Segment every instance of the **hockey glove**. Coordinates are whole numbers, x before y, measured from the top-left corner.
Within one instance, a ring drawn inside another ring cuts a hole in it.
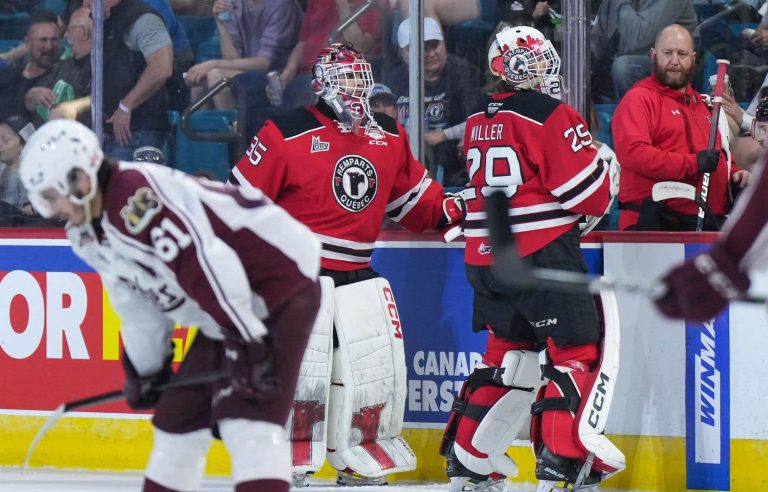
[[[673,269],[663,277],[662,281],[668,289],[664,296],[655,301],[658,309],[667,316],[673,318],[681,318],[702,322],[713,318],[727,306],[728,302],[746,292],[750,285],[749,277],[739,269],[738,262],[733,260],[719,245],[714,245],[712,249]]]
[[[125,376],[125,380],[123,388],[123,393],[129,406],[133,409],[137,410],[141,410],[153,408],[157,404],[163,391],[156,389],[161,385],[169,381],[173,374],[171,367],[174,354],[172,341],[170,342],[169,349],[165,356],[162,368],[156,373],[144,376],[139,376],[134,366],[125,352],[123,354],[122,360]]]
[[[436,227],[443,235],[447,243],[462,234],[461,224],[465,218],[467,213],[466,203],[463,197],[457,194],[449,193],[445,193],[442,205],[443,213]]]
[[[248,343],[242,340],[225,339],[224,344],[226,368],[229,374],[231,384],[235,392],[245,399],[260,399],[275,390],[277,386],[277,378],[274,368],[273,343],[268,334],[261,341]]]
[[[696,155],[699,173],[711,173],[716,170],[720,159],[720,150],[714,149],[698,151]]]

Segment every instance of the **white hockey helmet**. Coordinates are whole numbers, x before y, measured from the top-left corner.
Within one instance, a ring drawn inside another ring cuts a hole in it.
[[[40,215],[46,218],[52,217],[54,213],[49,202],[42,197],[42,193],[52,189],[76,204],[81,205],[88,205],[97,192],[97,173],[102,163],[104,155],[97,137],[88,127],[74,120],[56,119],[43,124],[28,140],[21,154],[19,172],[22,183],[27,191],[30,202]],[[74,192],[75,170],[81,170],[89,176],[92,184],[91,190],[85,195],[80,195]]]
[[[512,86],[519,89],[533,89],[549,95],[559,95],[562,85],[562,80],[559,75],[560,65],[560,58],[551,42],[537,29],[527,26],[506,27],[496,35],[488,53],[488,61],[490,70],[493,75],[499,77]]]
[[[319,96],[331,107],[343,123],[350,125],[355,133],[365,134],[373,121],[372,113],[369,103],[369,98],[374,85],[371,66],[362,54],[349,44],[334,43],[320,52],[313,68],[312,90]]]

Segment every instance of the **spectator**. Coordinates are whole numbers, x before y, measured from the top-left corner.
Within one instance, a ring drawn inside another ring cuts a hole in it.
[[[61,35],[57,15],[44,9],[32,15],[24,40],[28,53],[29,59],[27,63],[16,68],[0,71],[0,120],[13,115],[24,115],[29,116],[24,105],[24,97],[28,89],[37,84],[58,59],[59,53],[59,43]]]
[[[159,13],[171,38],[173,47],[173,67],[172,74],[166,84],[169,99],[168,106],[169,110],[183,111],[190,103],[190,94],[182,75],[193,65],[193,55],[191,46],[184,27],[178,20],[169,0],[143,0]]]
[[[171,4],[173,11],[180,15],[184,15],[205,16],[210,15],[212,6],[215,0],[171,0]]]
[[[365,4],[367,0],[309,0],[302,22],[298,42],[291,52],[285,66],[279,74],[280,83],[283,88],[281,110],[314,104],[317,98],[311,89],[312,68],[320,51],[326,44],[333,31],[356,10]],[[248,134],[255,134],[266,119],[275,112],[267,98],[267,78],[265,72],[247,72],[236,77],[239,87],[234,88],[236,97],[246,97],[248,116]],[[375,8],[370,8],[360,17],[336,37],[352,45],[363,54],[373,54],[381,52],[382,19],[381,12]]]
[[[714,150],[707,150],[710,131],[711,110],[703,98],[690,84],[695,57],[692,35],[682,25],[674,24],[662,29],[651,51],[653,73],[634,86],[620,102],[614,114],[612,124],[616,154],[623,167],[619,195],[621,212],[618,226],[623,230],[695,230],[698,208],[695,202],[683,199],[668,200],[663,204],[654,202],[651,198],[652,187],[656,182],[674,180],[700,187],[705,174],[709,174],[708,203],[715,217],[708,216],[704,225],[706,230],[716,230],[731,204],[730,184],[743,188],[752,177],[749,172],[731,164],[729,154],[718,149],[728,149],[728,139],[723,140],[723,129],[719,132]]]
[[[71,47],[72,57],[59,61],[26,93],[24,101],[26,109],[34,114],[34,121],[37,127],[49,119],[49,112],[55,108],[54,117],[78,118],[82,123],[90,124],[89,98],[91,89],[91,70],[92,24],[89,8],[80,8],[73,13],[64,35]]]
[[[467,181],[465,161],[459,150],[459,144],[463,134],[463,123],[482,98],[480,87],[480,71],[468,62],[447,52],[441,27],[435,19],[426,17],[424,21],[424,96],[425,132],[424,139],[427,144],[426,167],[436,179],[445,186],[464,186]],[[408,64],[409,22],[406,18],[399,26],[397,36],[401,56],[405,62],[385,77],[384,81],[397,96],[398,120],[407,128],[409,117],[409,68]]]
[[[679,24],[690,31],[696,27],[697,17],[691,0],[639,0],[638,6],[634,8],[632,0],[604,0],[598,9],[592,31],[592,65],[594,69],[593,85],[605,100],[595,102],[618,102],[633,84],[650,73],[650,61],[647,55],[648,49],[652,47],[656,36],[663,27],[673,23]],[[604,81],[612,81],[612,87],[605,87]],[[606,72],[610,66],[610,73]]]
[[[387,85],[375,83],[371,91],[369,102],[372,112],[378,112],[383,113],[392,118],[397,120],[397,111],[396,98]]]
[[[425,0],[424,5],[424,16],[438,20],[442,25],[451,26],[459,24],[464,21],[476,19],[480,16],[480,2],[461,0]],[[409,18],[409,0],[392,0],[393,7],[396,6],[400,13],[402,19]]]
[[[104,0],[105,19],[104,24],[104,67],[103,110],[106,121],[104,148],[108,154],[119,160],[130,160],[136,148],[149,145],[160,148],[164,145],[168,127],[167,114],[167,95],[164,87],[172,72],[173,64],[172,42],[160,16],[157,12],[140,0]],[[84,0],[84,6],[90,8],[94,0]]]
[[[220,36],[223,59],[208,60],[195,65],[188,70],[185,82],[193,88],[192,96],[195,100],[206,90],[212,87],[223,78],[232,77],[243,72],[266,72],[272,69],[282,69],[293,47],[296,43],[301,20],[301,8],[296,0],[265,0],[261,2],[253,2],[249,0],[233,0],[231,7],[231,19],[223,22],[217,15],[228,8],[228,0],[216,0],[212,9]],[[229,90],[225,90],[214,96],[214,104],[218,109],[235,108],[235,103]]]
[[[33,217],[35,213],[29,203],[26,192],[20,179],[19,172],[20,155],[25,143],[34,131],[34,126],[21,116],[11,116],[0,122],[0,226],[21,225],[29,218]]]

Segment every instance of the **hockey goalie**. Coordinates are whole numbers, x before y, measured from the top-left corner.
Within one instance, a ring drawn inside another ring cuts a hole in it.
[[[508,222],[524,261],[536,267],[585,272],[586,266],[580,252],[578,223],[584,215],[603,216],[611,197],[610,168],[596,148],[586,123],[574,109],[558,100],[563,86],[559,76],[560,58],[551,43],[536,29],[524,26],[508,28],[497,34],[488,56],[491,73],[496,77],[496,91],[487,102],[468,118],[464,140],[470,184],[463,193],[468,207],[465,223],[467,276],[474,290],[473,331],[488,331],[488,341],[481,365],[472,372],[455,400],[441,447],[453,491],[502,490],[504,478],[517,476],[518,467],[505,452],[516,439],[530,439],[536,459],[536,475],[542,492],[593,487],[605,478],[625,468],[625,457],[603,434],[614,391],[618,368],[619,327],[615,299],[609,291],[595,298],[590,295],[564,294],[541,289],[513,289],[500,283],[491,270],[494,260],[485,211],[485,198],[500,190],[507,194]]]
[[[293,409],[288,425],[292,443],[294,482],[299,486],[326,461],[339,471],[338,482],[349,485],[385,483],[387,474],[415,469],[416,457],[401,435],[406,397],[406,369],[403,345],[404,331],[390,284],[370,268],[371,253],[385,216],[413,231],[457,227],[466,212],[462,198],[447,195],[412,155],[404,128],[389,116],[371,112],[368,100],[373,84],[370,64],[351,45],[335,44],[321,51],[313,70],[312,90],[320,97],[317,104],[268,120],[253,140],[248,151],[233,170],[230,181],[248,187],[256,187],[310,228],[322,242],[321,269],[323,293],[320,313],[303,360]]]

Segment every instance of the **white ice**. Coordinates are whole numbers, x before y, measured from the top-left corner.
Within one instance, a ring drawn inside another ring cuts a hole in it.
[[[18,468],[0,468],[0,492],[122,492],[137,492],[141,491],[142,477],[140,473],[119,473],[111,472],[99,473],[87,471],[72,471],[36,469],[23,474]],[[351,492],[384,492],[396,490],[406,490],[416,492],[446,492],[449,484],[410,484],[396,483],[389,486],[339,487],[329,481],[312,481],[310,488],[290,489],[295,492],[338,492],[342,489]],[[199,492],[229,492],[233,491],[231,479],[226,478],[206,477]],[[530,484],[521,485],[513,492],[534,492],[536,487]]]

